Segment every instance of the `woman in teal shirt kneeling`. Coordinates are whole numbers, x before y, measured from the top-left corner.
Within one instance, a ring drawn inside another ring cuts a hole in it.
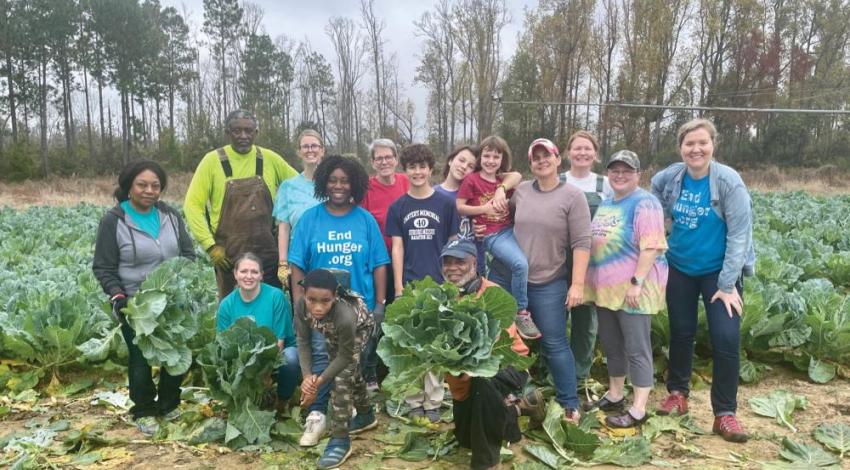
[[[221,301],[216,320],[216,328],[219,332],[225,330],[239,318],[248,317],[254,320],[257,325],[269,328],[278,340],[277,344],[284,357],[284,364],[277,369],[277,397],[278,409],[290,399],[297,385],[301,380],[296,341],[293,325],[291,309],[281,290],[263,282],[262,261],[255,255],[249,252],[239,256],[234,265],[234,276],[238,287]]]

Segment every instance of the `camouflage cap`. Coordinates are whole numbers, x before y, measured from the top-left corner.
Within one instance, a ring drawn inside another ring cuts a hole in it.
[[[629,150],[621,150],[616,152],[611,156],[606,168],[610,168],[614,163],[618,162],[622,162],[630,167],[635,170],[640,170],[640,162],[637,154]]]

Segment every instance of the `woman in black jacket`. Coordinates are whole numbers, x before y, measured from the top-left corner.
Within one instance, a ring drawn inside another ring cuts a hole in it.
[[[161,368],[158,389],[153,382],[150,367],[139,348],[133,341],[135,333],[126,321],[121,311],[127,304],[129,298],[136,293],[147,275],[165,260],[179,256],[195,260],[193,246],[179,213],[158,199],[167,186],[167,174],[157,162],[144,160],[128,163],[120,173],[114,195],[118,203],[102,217],[98,230],[92,270],[112,304],[113,315],[119,323],[129,351],[128,369],[130,398],[135,404],[130,410],[142,434],[153,435],[158,429],[157,415],[172,419],[178,415],[182,376],[172,376]]]

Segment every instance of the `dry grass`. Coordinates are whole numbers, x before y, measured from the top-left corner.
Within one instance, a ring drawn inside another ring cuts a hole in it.
[[[37,180],[26,181],[21,183],[0,183],[0,207],[7,206],[20,209],[35,205],[64,206],[72,206],[82,202],[100,205],[112,205],[114,201],[112,194],[117,185],[117,175],[92,178],[68,177],[55,177],[49,181]],[[191,179],[192,173],[173,173],[169,175],[168,187],[162,198],[170,202],[182,203],[187,188]]]
[[[0,183],[0,207],[7,206],[15,208],[23,208],[36,205],[71,206],[84,202],[101,205],[113,205],[112,193],[116,185],[117,177],[113,175],[93,178],[65,177],[55,177],[49,181],[28,181],[21,183]],[[740,173],[750,189],[762,192],[804,191],[811,194],[825,196],[850,193],[850,172],[830,165],[809,169],[783,169],[773,166],[755,170],[745,170]],[[170,173],[168,188],[163,197],[170,202],[181,203],[191,178],[191,173]],[[644,171],[642,186],[648,187],[650,177],[653,171]]]

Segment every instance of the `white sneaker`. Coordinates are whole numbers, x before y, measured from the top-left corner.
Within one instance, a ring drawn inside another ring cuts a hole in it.
[[[318,411],[311,411],[307,417],[305,423],[305,429],[299,441],[299,445],[303,447],[309,447],[316,446],[321,438],[324,436],[326,429],[326,415]]]

